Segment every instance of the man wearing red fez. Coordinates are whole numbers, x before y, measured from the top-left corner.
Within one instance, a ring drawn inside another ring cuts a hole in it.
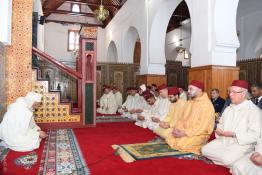
[[[143,111],[141,113],[137,112],[138,113],[136,118],[133,118],[137,120],[135,123],[135,125],[145,128],[147,128],[149,124],[150,120],[148,114],[149,116],[149,112],[153,112],[151,111],[154,110],[155,106],[154,103],[155,105],[156,100],[154,96],[150,91],[146,90],[143,94],[143,98],[144,98],[148,105],[148,108],[145,110],[144,108]]]
[[[159,126],[159,122],[163,120],[166,116],[168,113],[170,105],[171,104],[168,98],[168,93],[167,86],[164,84],[163,84],[158,87],[159,95],[159,97],[156,97],[155,95],[156,100],[155,105],[154,105],[156,109],[155,108],[156,113],[155,114],[150,116],[151,119],[150,119],[148,127],[149,129],[153,130]]]
[[[169,146],[180,151],[185,152],[189,152],[197,154],[200,154],[200,150],[202,146],[206,143],[210,136],[213,131],[215,119],[213,106],[207,95],[204,91],[204,84],[197,80],[192,80],[188,87],[188,94],[191,100],[187,101],[181,115],[181,119],[176,122],[175,126],[172,130],[171,134],[168,136],[166,140]]]
[[[98,113],[105,114],[116,114],[116,112],[118,108],[118,106],[114,95],[111,90],[109,86],[105,85],[103,87],[103,94],[99,101],[99,106],[100,106],[97,110]]]
[[[183,113],[183,110],[185,106],[186,102],[187,101],[183,99],[179,99],[179,89],[176,87],[169,87],[168,90],[168,96],[171,103],[167,116],[159,123],[159,127],[157,127],[153,132],[165,139],[170,135],[171,135],[172,131],[175,127],[177,121],[180,120]]]
[[[140,126],[144,128],[150,128],[148,129],[152,130],[156,129],[159,125],[159,121],[160,122],[165,118],[168,113],[170,105],[170,101],[168,99],[168,95],[167,88],[165,85],[161,85],[160,87],[159,85],[160,97],[156,99],[152,93],[148,91],[145,92],[148,92],[144,94],[144,97],[150,108],[146,110],[145,109],[141,115],[138,115],[136,125]]]
[[[179,93],[179,88],[175,87],[172,87],[168,88],[168,97],[171,103],[175,103],[179,98],[180,92]]]
[[[255,149],[255,145],[258,141],[262,141],[262,138],[258,138],[262,135],[261,131],[260,133],[262,127],[261,122],[262,117],[260,109],[255,106],[251,101],[247,99],[248,95],[248,83],[243,80],[234,80],[231,85],[229,95],[231,100],[231,104],[226,108],[222,115],[216,130],[216,139],[212,141],[206,145],[202,148],[202,154],[211,160],[216,164],[222,165],[231,169],[234,174],[250,175],[257,174],[261,174],[261,168],[258,172],[249,171],[253,161],[255,161],[250,153],[251,151]],[[256,151],[261,154],[261,149]],[[251,160],[246,162],[244,161],[250,159]],[[247,157],[240,159],[246,155]]]

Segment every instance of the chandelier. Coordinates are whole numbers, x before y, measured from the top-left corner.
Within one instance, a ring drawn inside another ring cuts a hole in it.
[[[107,9],[106,10],[102,4],[102,0],[101,0],[101,5],[98,7],[99,8],[95,10],[94,13],[97,19],[97,20],[102,21],[104,21],[109,15],[109,11]]]

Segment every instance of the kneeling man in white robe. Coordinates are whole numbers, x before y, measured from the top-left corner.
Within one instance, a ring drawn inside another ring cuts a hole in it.
[[[260,135],[261,125],[261,113],[260,109],[256,106],[249,100],[247,100],[248,92],[248,82],[241,80],[234,80],[230,89],[230,98],[232,103],[227,107],[223,113],[219,123],[216,130],[216,139],[212,141],[206,145],[202,147],[202,154],[211,160],[216,164],[225,166],[230,168],[234,163],[246,154],[254,150],[255,145]]]
[[[36,125],[35,120],[34,122],[33,114],[32,110],[39,105],[41,101],[42,95],[34,92],[30,92],[24,97],[20,97],[13,103],[9,105],[6,112],[0,125],[0,139],[2,140],[1,144],[12,150],[21,152],[30,151],[39,148],[40,143],[41,139],[46,137],[46,133],[40,129],[40,127]]]
[[[257,144],[255,148],[255,152],[250,153],[246,155],[242,158],[236,162],[235,162],[233,166],[230,170],[233,175],[262,175],[262,131],[261,129],[261,134],[259,140],[258,138]]]
[[[104,86],[103,93],[104,91],[104,93],[100,99],[99,102],[100,106],[97,110],[98,113],[105,114],[116,114],[118,108],[115,97],[111,90],[109,86]]]

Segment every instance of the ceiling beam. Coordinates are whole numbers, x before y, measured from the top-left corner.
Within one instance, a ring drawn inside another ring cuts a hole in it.
[[[75,0],[66,0],[66,2],[75,3],[85,4],[89,6],[98,6],[101,4],[99,3],[89,2],[85,0],[73,1]],[[121,7],[120,5],[116,5],[103,3],[103,6],[108,7],[112,7],[118,9],[122,8]]]
[[[96,16],[92,13],[77,12],[75,12],[64,10],[48,10],[45,12],[49,13],[62,14],[66,14],[74,16],[83,16],[90,17],[94,17]]]
[[[46,23],[51,22],[59,23],[74,24],[79,24],[83,26],[92,27],[102,27],[105,25],[101,24],[96,24],[84,23],[78,22],[66,21],[54,20],[50,20],[48,19],[44,22],[48,22]]]
[[[48,10],[55,10],[59,7],[64,3],[64,0],[46,0],[43,5],[44,16],[47,17],[52,13],[45,12]]]

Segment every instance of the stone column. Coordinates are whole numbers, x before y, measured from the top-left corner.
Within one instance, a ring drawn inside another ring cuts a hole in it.
[[[192,32],[190,52],[192,53],[191,64],[191,68],[189,72],[189,80],[196,79],[203,81],[206,86],[206,90],[209,94],[211,88],[219,88],[223,97],[225,97],[227,93],[227,88],[231,83],[233,79],[238,79],[239,73],[239,68],[236,67],[236,50],[239,46],[236,30],[236,17],[238,0],[230,0],[232,1],[224,0],[214,1],[206,0],[202,0],[201,3],[196,1],[192,1],[190,14],[191,18]]]
[[[6,110],[6,93],[5,74],[5,47],[0,41],[0,83],[1,81],[0,86],[0,123],[1,121],[3,116]]]

